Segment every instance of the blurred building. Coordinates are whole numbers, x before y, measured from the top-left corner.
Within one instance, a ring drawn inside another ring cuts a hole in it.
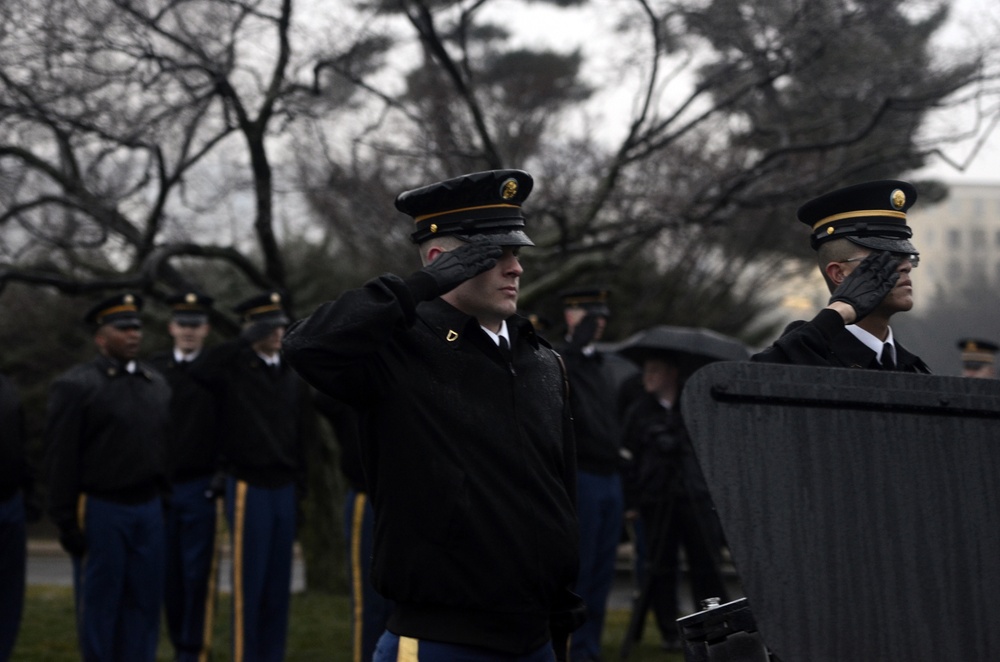
[[[944,292],[959,286],[976,283],[983,285],[1000,283],[1000,184],[949,184],[950,194],[941,204],[923,205],[919,202],[908,212],[910,224],[914,229],[914,242],[921,254],[920,282],[927,291]]]

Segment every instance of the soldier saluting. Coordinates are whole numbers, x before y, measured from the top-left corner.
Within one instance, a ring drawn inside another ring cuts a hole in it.
[[[910,240],[913,232],[906,222],[906,212],[916,200],[917,192],[911,184],[893,179],[862,183],[833,191],[808,202],[798,209],[798,219],[811,228],[811,246],[817,253],[818,266],[832,294],[828,305],[811,320],[792,322],[771,347],[752,357],[753,361],[806,365],[893,370],[924,373],[930,372],[925,363],[900,345],[893,335],[889,322],[893,315],[911,310],[913,303],[911,272],[919,265],[919,254]]]
[[[521,205],[532,189],[531,175],[518,169],[473,173],[402,193],[395,206],[414,219],[413,241],[419,245],[423,268],[406,278],[387,273],[319,307],[312,316],[293,325],[284,341],[284,356],[316,388],[357,408],[367,425],[360,441],[375,514],[374,579],[376,589],[395,605],[374,659],[379,662],[410,656],[424,660],[552,660],[554,648],[562,653],[580,600],[570,592],[578,567],[578,528],[573,506],[576,466],[571,421],[559,359],[526,318],[515,315],[522,268],[517,256],[521,247],[534,245],[525,233]]]

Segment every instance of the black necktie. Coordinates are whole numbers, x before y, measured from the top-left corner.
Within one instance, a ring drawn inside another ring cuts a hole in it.
[[[500,336],[498,345],[500,352],[507,363],[510,364],[512,360],[512,357],[510,347],[506,337]]]
[[[887,342],[883,346],[881,361],[882,370],[895,370],[896,366],[893,357],[891,344]]]

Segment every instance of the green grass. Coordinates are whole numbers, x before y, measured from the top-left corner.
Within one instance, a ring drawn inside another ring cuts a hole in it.
[[[290,626],[286,660],[290,662],[351,662],[350,643],[349,601],[347,596],[307,593],[293,594],[290,617]],[[80,659],[77,648],[72,600],[72,588],[29,585],[20,635],[11,662],[76,662]],[[629,661],[683,662],[682,654],[667,654],[659,649],[655,626],[650,619],[646,624],[644,640],[632,650]],[[628,611],[617,610],[609,612],[604,637],[604,656],[607,661],[618,660],[622,640],[629,616]],[[215,661],[229,660],[229,605],[226,595],[219,602],[218,616],[214,630]],[[158,662],[170,662],[172,652],[166,635],[162,635],[157,658]]]

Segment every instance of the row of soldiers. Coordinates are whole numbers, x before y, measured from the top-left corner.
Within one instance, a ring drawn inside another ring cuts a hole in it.
[[[241,337],[204,351],[213,299],[190,291],[168,298],[173,348],[140,361],[143,298],[134,293],[119,294],[95,304],[84,316],[97,350],[96,357],[60,375],[51,383],[44,436],[47,513],[58,529],[59,541],[71,558],[80,652],[84,660],[153,660],[156,656],[163,611],[178,661],[208,660],[218,576],[219,529],[223,512],[231,532],[233,552],[233,660],[283,660],[298,498],[304,487],[305,384],[280,359],[281,340],[288,321],[278,292],[265,292],[245,300],[234,308],[243,323]],[[0,612],[0,660],[8,659],[16,638],[24,586],[24,516],[18,528],[3,536],[4,607]],[[11,419],[21,411],[8,380],[1,381],[6,453],[24,445],[5,437],[22,428]],[[3,470],[28,477],[22,449]],[[22,493],[16,485],[17,499],[4,501],[5,514],[21,506]]]

